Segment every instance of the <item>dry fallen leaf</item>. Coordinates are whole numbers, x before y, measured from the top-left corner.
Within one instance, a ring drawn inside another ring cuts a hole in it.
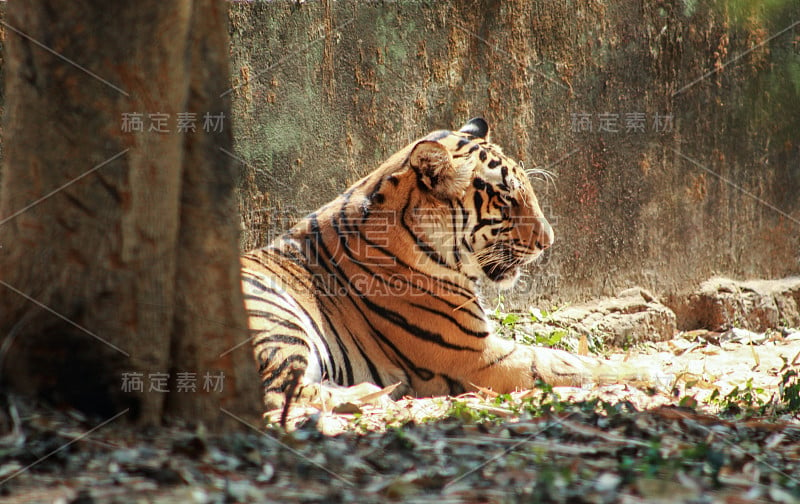
[[[582,334],[578,342],[577,354],[583,356],[589,356],[589,348],[588,339],[586,335]]]

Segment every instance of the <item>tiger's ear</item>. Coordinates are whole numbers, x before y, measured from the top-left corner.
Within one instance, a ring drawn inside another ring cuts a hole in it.
[[[423,191],[427,192],[442,200],[461,198],[470,182],[471,169],[466,162],[458,169],[454,166],[452,157],[449,152],[441,143],[434,141],[422,140],[414,146],[409,156],[409,164],[416,174],[418,187]]]
[[[482,117],[476,117],[469,120],[459,131],[460,132],[465,133],[477,138],[488,139],[489,135],[489,127],[487,122]]]

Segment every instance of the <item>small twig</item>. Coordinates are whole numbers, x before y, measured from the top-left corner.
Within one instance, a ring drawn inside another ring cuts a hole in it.
[[[454,312],[459,310],[463,308],[469,304],[477,300],[478,298],[477,296],[473,296],[473,297],[469,299],[462,304],[456,307],[452,310]]]

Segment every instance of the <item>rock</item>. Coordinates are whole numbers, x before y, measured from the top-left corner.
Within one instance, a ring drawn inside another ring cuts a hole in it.
[[[675,315],[646,290],[637,287],[622,291],[617,297],[607,298],[589,303],[569,306],[551,314],[544,322],[548,326],[567,327],[583,334],[603,333],[606,337],[606,342],[618,346],[647,341],[666,341],[672,338],[676,331]]]
[[[675,312],[678,330],[706,329],[723,332],[735,327],[761,333],[769,328],[800,326],[800,277],[794,277],[778,280],[764,280],[738,281],[717,277],[702,283],[697,291],[669,296],[664,302]]]
[[[745,329],[733,328],[722,334],[720,338],[723,343],[738,343],[748,345],[764,343],[767,339],[766,333],[756,333]]]

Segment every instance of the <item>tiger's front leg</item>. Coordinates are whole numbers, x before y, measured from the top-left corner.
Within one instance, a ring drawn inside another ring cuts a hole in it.
[[[594,384],[609,384],[616,383],[665,388],[670,385],[669,375],[619,362],[610,363],[593,357],[580,356],[563,350],[517,344],[492,335],[482,357],[482,365],[477,368],[466,379],[470,384],[488,388],[501,393],[511,392],[515,390],[532,388],[538,379],[553,386],[584,386]]]

